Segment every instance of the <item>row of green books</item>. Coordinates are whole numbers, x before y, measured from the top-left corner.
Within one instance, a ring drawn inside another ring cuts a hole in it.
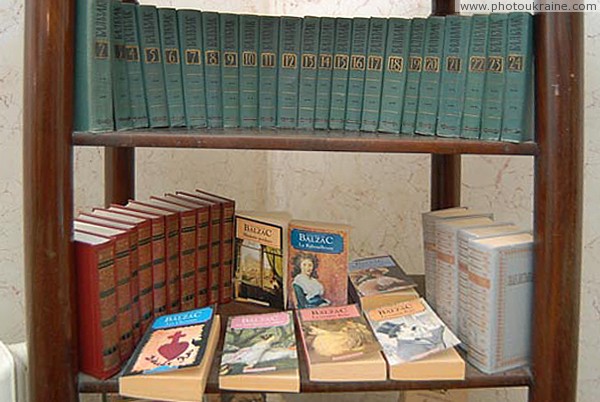
[[[226,14],[121,3],[117,0],[80,0],[77,5],[76,130],[98,132],[149,127],[220,127],[322,129],[431,135],[517,142],[530,140],[532,135],[533,49],[531,14],[524,13],[418,18],[378,18],[282,17]]]

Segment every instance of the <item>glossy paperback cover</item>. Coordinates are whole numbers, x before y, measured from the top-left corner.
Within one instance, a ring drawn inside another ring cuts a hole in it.
[[[369,296],[392,292],[417,287],[414,282],[402,269],[390,255],[371,257],[354,260],[349,263],[349,275],[350,279],[360,296]]]

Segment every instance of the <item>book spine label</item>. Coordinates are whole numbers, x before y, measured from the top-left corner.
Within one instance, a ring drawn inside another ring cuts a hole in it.
[[[469,17],[453,15],[446,17],[446,30],[444,48],[444,58],[442,67],[442,71],[438,120],[436,134],[440,136],[451,137],[460,137],[460,126],[464,103],[467,65],[467,53],[469,45],[471,22]]]
[[[138,242],[137,246],[138,254],[138,271],[140,318],[140,328],[141,334],[145,333],[153,318],[153,289],[152,260],[151,228],[148,224],[139,227],[138,232]]]
[[[123,30],[126,50],[128,81],[129,81],[130,101],[130,111],[132,122],[134,128],[143,128],[149,126],[145,90],[140,56],[139,35],[137,27],[136,14],[136,6],[134,4],[122,3]]]
[[[221,217],[222,211],[221,206],[216,206],[211,209],[211,239],[210,262],[208,273],[208,296],[209,304],[217,303],[219,300],[219,281],[222,264],[221,263],[222,259],[221,238]]]
[[[260,16],[260,38],[259,83],[260,87],[259,98],[259,127],[263,128],[274,127],[276,123],[277,99],[277,75],[279,40],[279,25],[280,21],[278,17]]]
[[[181,59],[180,46],[178,32],[177,13],[175,9],[165,8],[159,8],[158,13],[164,63],[163,63],[170,123],[170,127],[180,127],[185,126],[185,118],[184,99],[182,82]]]
[[[197,229],[196,233],[197,237],[197,272],[196,276],[197,284],[196,286],[197,292],[198,307],[208,306],[208,275],[210,259],[209,247],[210,245],[210,212],[208,207],[200,207],[197,212]]]
[[[239,76],[239,22],[238,15],[232,14],[220,14],[220,30],[222,55],[221,72],[222,78],[223,126],[235,128],[240,126],[240,109]]]
[[[506,73],[507,47],[507,21],[508,19],[506,14],[490,14],[489,35],[486,75],[483,102],[481,129],[481,134],[480,138],[484,140],[500,140],[502,125],[502,116],[504,101],[504,93]]]
[[[180,274],[180,287],[181,311],[188,311],[197,307],[196,303],[197,288],[196,290],[197,255],[196,214],[194,210],[180,213],[179,232],[179,239],[180,243],[179,248]]]
[[[314,129],[317,81],[318,55],[319,46],[320,19],[315,17],[307,17],[303,18],[302,27],[302,36],[300,70],[299,96],[298,105],[298,128]]]
[[[314,129],[328,129],[331,94],[333,57],[335,34],[335,19],[328,17],[322,17],[320,23],[319,47],[317,77]]]
[[[409,51],[403,112],[402,119],[401,132],[407,134],[414,134],[417,114],[419,95],[420,83],[424,60],[423,59],[425,32],[427,23],[427,19],[417,18],[413,18],[411,26],[411,31],[409,43]]]
[[[183,88],[185,117],[187,127],[198,127],[202,128],[207,126],[206,117],[206,97],[204,79],[204,71],[202,39],[202,19],[201,12],[192,10],[178,10],[177,16],[181,49],[181,64]]]
[[[471,40],[470,38],[469,46],[464,108],[461,126],[461,137],[471,139],[479,139],[481,128],[481,115],[485,82],[488,45],[489,17],[486,15],[475,15],[472,18]]]
[[[152,278],[153,314],[156,318],[167,313],[167,270],[165,224],[164,219],[162,218],[153,222],[151,228],[152,238],[151,242],[152,272]]]
[[[344,125],[344,129],[355,131],[359,130],[362,116],[362,108],[367,58],[367,51],[369,32],[369,19],[365,18],[353,18],[352,30],[350,62],[348,78],[348,85],[346,103],[346,111]]]
[[[219,15],[214,12],[202,12],[202,18],[204,57],[205,84],[207,113],[207,124],[209,128],[218,128],[223,127],[222,96],[221,87],[221,53],[219,23]]]
[[[333,63],[332,82],[329,121],[329,129],[343,129],[344,125],[346,106],[346,100],[348,84],[348,77],[350,61],[351,40],[352,28],[352,19],[346,18],[336,18],[335,41]]]
[[[298,115],[298,82],[300,67],[300,51],[302,28],[302,19],[295,17],[282,17],[280,22],[281,26],[280,33],[280,60],[278,76],[277,122],[277,126],[283,128],[296,128]]]
[[[119,353],[122,362],[127,361],[133,350],[133,328],[132,309],[130,252],[129,239],[127,235],[116,240],[115,249],[115,276],[117,287],[118,316],[119,338]]]
[[[399,133],[401,129],[401,125],[403,112],[407,72],[409,41],[411,29],[411,20],[396,18],[390,18],[388,22],[387,38],[384,63],[383,82],[381,92],[381,101],[378,131],[393,133]]]
[[[112,17],[111,21],[112,27],[112,43],[113,47],[112,58],[112,88],[114,108],[114,114],[115,126],[117,130],[125,130],[133,128],[130,112],[129,83],[127,73],[127,63],[122,18],[122,11],[121,2],[114,0],[112,6]]]
[[[111,36],[111,0],[79,0],[77,6],[76,25],[77,29],[76,40],[75,89],[75,113],[74,128],[78,131],[101,132],[114,130],[111,64],[112,53]]]
[[[222,256],[223,260],[222,267],[220,292],[219,301],[221,303],[226,303],[232,300],[233,294],[232,276],[233,266],[233,240],[235,235],[234,232],[234,222],[233,222],[235,211],[234,205],[225,205],[223,208],[222,223]]]
[[[179,312],[181,308],[180,270],[179,245],[179,223],[176,216],[174,216],[167,217],[165,222],[166,240],[166,284],[167,306],[167,313],[172,313]]]
[[[506,82],[504,100],[504,109],[501,140],[511,142],[521,142],[531,140],[533,135],[533,87],[532,83],[533,27],[532,15],[526,13],[510,13],[508,19],[508,46],[506,64]]]
[[[258,88],[259,79],[258,75],[259,63],[259,17],[254,15],[240,15],[240,35],[241,55],[240,78],[240,123],[241,127],[250,128],[258,127]]]
[[[364,96],[362,106],[362,114],[360,128],[363,131],[376,131],[378,126],[381,101],[383,74],[385,63],[385,54],[387,31],[387,19],[381,18],[371,18],[369,25],[369,32],[366,69],[364,88]]]
[[[161,44],[157,10],[155,6],[143,5],[136,8],[137,23],[140,34],[140,40],[142,63],[142,71],[146,97],[149,125],[151,128],[165,127],[169,127],[169,119]]]

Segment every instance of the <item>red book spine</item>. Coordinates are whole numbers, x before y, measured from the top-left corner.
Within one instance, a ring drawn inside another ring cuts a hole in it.
[[[197,208],[197,234],[198,256],[197,264],[198,270],[197,275],[198,307],[209,306],[208,291],[208,271],[210,260],[210,231],[211,227],[210,222],[210,208],[207,206]]]
[[[209,304],[217,303],[219,300],[219,292],[220,274],[222,266],[221,219],[222,209],[220,204],[213,207],[211,211],[211,260],[208,269],[208,294]]]
[[[167,276],[166,251],[165,219],[161,217],[158,219],[153,219],[151,228],[152,234],[152,285],[154,314],[155,318],[166,314],[167,310],[167,291],[166,280]]]
[[[131,278],[130,282],[132,318],[132,340],[135,345],[141,338],[141,318],[139,296],[140,289],[139,282],[139,264],[138,237],[139,235],[137,227],[129,231],[130,255],[130,266]]]
[[[128,359],[133,351],[133,333],[132,306],[131,283],[131,270],[129,237],[128,233],[123,235],[115,236],[115,272],[117,280],[117,291],[118,313],[119,329],[120,333],[119,350],[120,355],[123,362]]]
[[[181,310],[184,311],[195,309],[197,304],[196,299],[197,292],[196,271],[197,257],[196,214],[195,210],[191,209],[187,211],[179,213],[180,218],[179,222],[180,230],[180,286]]]
[[[233,290],[232,281],[233,259],[233,250],[234,228],[233,222],[235,211],[235,204],[232,202],[226,202],[223,207],[222,226],[222,235],[223,269],[221,277],[222,277],[222,287],[220,290],[220,303],[226,303],[232,300],[232,294]]]
[[[180,297],[180,273],[179,250],[179,224],[177,215],[173,214],[165,217],[166,247],[166,272],[167,306],[167,312],[168,314],[179,312],[181,308]]]
[[[140,321],[140,327],[142,335],[146,331],[153,319],[153,281],[152,258],[152,241],[151,222],[148,220],[138,226],[138,273],[139,295]]]

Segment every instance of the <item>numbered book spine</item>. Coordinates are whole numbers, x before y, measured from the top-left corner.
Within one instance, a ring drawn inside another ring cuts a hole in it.
[[[328,17],[322,17],[320,23],[319,48],[317,76],[316,98],[315,107],[315,116],[314,129],[328,129],[332,80],[333,55],[335,35],[335,19]]]
[[[489,17],[486,15],[474,15],[472,18],[471,38],[469,43],[468,60],[468,67],[466,81],[464,110],[461,125],[461,137],[471,139],[479,139],[481,128],[481,115],[485,82],[488,45]]]
[[[510,13],[508,19],[508,47],[506,63],[506,83],[504,101],[504,108],[501,141],[520,142],[531,140],[533,136],[533,86],[532,81],[533,31],[533,17],[527,13]]]
[[[186,121],[185,116],[184,100],[182,80],[180,46],[178,32],[177,13],[175,9],[167,8],[159,8],[158,12],[161,41],[163,53],[164,63],[163,63],[170,123],[170,127],[178,127],[185,126]]]
[[[114,107],[114,114],[115,126],[117,130],[125,130],[133,128],[130,111],[129,84],[127,74],[127,65],[122,18],[122,9],[120,1],[114,0],[112,6],[112,17],[111,21],[112,29],[112,43],[113,47],[112,68],[112,91]]]
[[[280,51],[280,61],[278,77],[277,104],[277,126],[283,128],[296,128],[298,117],[298,98],[299,66],[302,26],[302,19],[295,17],[282,17],[281,20],[279,47]]]
[[[343,129],[344,125],[348,82],[348,77],[350,58],[352,26],[352,19],[346,18],[336,18],[335,38],[333,68],[330,106],[329,129]]]
[[[420,83],[423,66],[423,57],[425,33],[427,20],[422,18],[413,18],[411,26],[411,31],[409,43],[408,69],[407,73],[403,112],[402,119],[401,132],[407,134],[413,134],[415,130],[419,96]]]
[[[155,6],[147,5],[143,5],[136,8],[136,13],[138,29],[140,33],[140,42],[142,62],[142,72],[146,97],[149,126],[155,128],[169,126],[169,120],[164,71],[157,10]]]
[[[276,123],[277,99],[277,71],[278,59],[279,37],[279,26],[280,20],[278,17],[264,16],[260,16],[260,35],[259,84],[260,88],[259,97],[259,127],[264,128],[274,127]]]
[[[314,129],[317,81],[317,75],[319,40],[320,18],[307,16],[303,19],[302,26],[302,33],[299,92],[298,109],[298,128]]]
[[[346,104],[346,111],[344,125],[344,129],[355,131],[359,130],[362,117],[362,108],[364,89],[369,28],[369,19],[365,18],[353,18],[352,38],[350,60],[350,66],[348,78],[348,84]]]
[[[76,29],[75,92],[75,114],[74,127],[76,131],[102,132],[114,130],[111,64],[112,53],[111,38],[111,22],[112,16],[110,0],[78,0],[76,10]]]
[[[204,58],[205,82],[207,113],[207,124],[209,128],[216,128],[223,127],[222,97],[221,86],[221,71],[220,67],[221,61],[221,53],[219,23],[219,15],[215,12],[203,12],[202,17]]]
[[[240,37],[241,55],[240,78],[240,123],[241,127],[250,128],[258,127],[258,94],[259,72],[258,68],[259,34],[259,17],[254,15],[240,15]]]
[[[202,17],[201,12],[193,10],[178,10],[177,14],[179,34],[181,49],[181,63],[186,126],[191,127],[206,127],[206,98],[204,78],[204,73],[202,39]]]
[[[409,41],[411,29],[411,20],[398,18],[390,18],[388,22],[387,38],[384,63],[383,84],[382,83],[380,113],[378,127],[378,131],[393,133],[400,133],[402,121],[407,72]]]
[[[232,14],[220,14],[221,49],[222,61],[221,67],[222,83],[223,123],[223,127],[239,127],[240,123],[239,75],[239,24],[238,15]]]
[[[442,67],[442,71],[438,120],[436,134],[440,136],[451,137],[460,137],[460,126],[464,103],[467,63],[467,54],[470,36],[471,18],[464,16],[451,15],[446,18],[446,29],[444,48],[444,57]]]
[[[362,107],[362,115],[360,129],[363,131],[376,131],[379,120],[379,116],[381,101],[382,86],[387,32],[387,19],[381,18],[371,18],[369,25],[369,34],[367,56],[367,62],[364,87],[364,95]]]
[[[132,122],[134,128],[143,128],[149,126],[145,89],[140,56],[139,35],[137,27],[136,14],[136,10],[137,6],[133,4],[122,3],[122,8],[123,28],[126,51],[127,63],[127,68],[130,96],[130,111]]]
[[[506,74],[507,28],[507,23],[508,19],[506,14],[490,14],[489,35],[486,78],[485,83],[482,114],[481,130],[481,134],[480,138],[484,140],[499,140],[502,128],[502,116],[504,101],[504,94]]]

